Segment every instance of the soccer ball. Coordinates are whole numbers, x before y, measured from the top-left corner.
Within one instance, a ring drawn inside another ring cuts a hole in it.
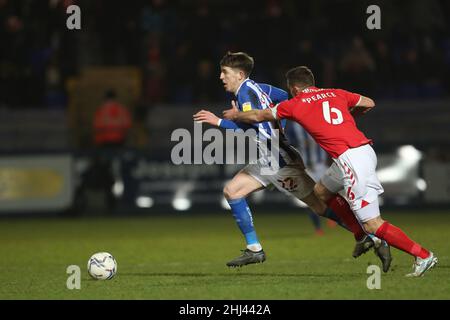
[[[110,253],[104,252],[99,252],[92,255],[88,262],[87,267],[89,275],[93,278],[99,280],[107,280],[112,279],[115,275],[117,271],[117,263],[114,257]]]

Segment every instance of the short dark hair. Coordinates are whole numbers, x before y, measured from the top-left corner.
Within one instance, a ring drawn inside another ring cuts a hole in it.
[[[314,76],[312,72],[308,67],[304,66],[299,66],[289,70],[286,74],[286,78],[289,86],[296,85],[298,85],[302,87],[309,86],[313,86],[315,85],[315,81]]]
[[[222,59],[220,62],[220,66],[222,67],[226,67],[235,68],[243,71],[247,77],[250,76],[254,66],[254,59],[246,53],[244,52],[239,52],[233,53],[229,51]]]

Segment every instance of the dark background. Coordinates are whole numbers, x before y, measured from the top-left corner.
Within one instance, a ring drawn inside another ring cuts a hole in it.
[[[86,0],[74,1],[0,0],[0,151],[3,157],[30,158],[40,155],[68,155],[73,161],[71,168],[73,201],[65,210],[77,213],[85,212],[100,196],[103,187],[89,181],[122,181],[126,186],[113,209],[101,204],[104,211],[133,212],[136,197],[151,195],[154,205],[170,210],[171,199],[188,185],[187,193],[193,202],[212,206],[220,202],[222,183],[233,174],[222,166],[207,169],[177,168],[171,166],[170,151],[174,144],[169,137],[175,128],[192,129],[192,113],[201,108],[208,108],[218,113],[228,107],[231,96],[224,94],[219,78],[219,60],[228,51],[245,51],[255,58],[254,80],[284,87],[284,73],[295,65],[307,65],[314,71],[318,86],[342,88],[372,97],[377,103],[377,108],[366,117],[358,120],[358,124],[373,141],[383,167],[396,162],[400,146],[412,146],[421,153],[410,180],[386,188],[387,203],[392,205],[433,206],[448,206],[450,190],[450,3],[446,1],[345,1],[272,1],[176,1],[158,0],[148,1]],[[132,113],[133,125],[125,145],[120,150],[108,151],[104,157],[117,160],[116,173],[92,177],[89,168],[98,151],[92,139],[92,117],[106,90],[112,88],[118,92],[118,100]],[[81,30],[68,30],[66,8],[73,3],[81,8]],[[369,30],[366,25],[368,6],[373,4],[381,7],[381,30]],[[140,160],[147,165],[143,175],[133,175]],[[3,190],[9,189],[7,180],[3,174],[0,178]],[[420,178],[428,187],[414,188]],[[434,200],[435,190],[443,194]]]

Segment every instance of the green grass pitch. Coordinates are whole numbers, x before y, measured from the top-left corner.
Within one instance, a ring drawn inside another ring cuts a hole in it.
[[[404,229],[410,236],[435,252],[439,259],[439,264],[422,278],[405,278],[405,274],[411,271],[412,257],[392,248],[394,260],[391,272],[381,275],[381,290],[369,290],[366,285],[368,264],[380,264],[372,251],[357,259],[351,257],[354,242],[351,235],[340,228],[329,228],[324,224],[325,236],[315,236],[306,214],[262,214],[254,213],[255,225],[267,255],[267,260],[264,264],[251,265],[238,269],[227,269],[225,263],[239,254],[245,244],[230,213],[224,212],[212,215],[194,215],[184,214],[152,217],[60,219],[55,218],[0,220],[0,299],[251,299],[295,300],[300,299],[450,299],[450,247],[448,235],[450,228],[450,212],[420,212],[405,213],[385,212],[384,218]],[[86,271],[86,263],[92,253],[106,251],[113,254],[118,262],[118,274],[110,281],[91,280]],[[80,265],[82,272],[80,290],[68,290],[66,268],[70,265]]]

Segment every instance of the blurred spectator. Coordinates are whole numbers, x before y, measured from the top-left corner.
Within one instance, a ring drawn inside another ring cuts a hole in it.
[[[316,51],[311,40],[309,39],[302,39],[298,44],[296,50],[293,50],[294,56],[290,60],[290,64],[289,68],[296,65],[304,65],[309,67],[313,70],[316,82],[322,84],[323,84],[323,79],[324,65],[320,53]]]
[[[375,62],[371,54],[360,37],[354,37],[350,48],[344,53],[340,62],[340,85],[350,90],[371,96],[373,93],[373,77],[375,69]]]
[[[54,60],[50,63],[46,73],[46,89],[47,87],[46,96],[46,105],[51,108],[60,108],[66,105],[66,96],[64,90],[64,86],[62,82],[60,70],[59,70],[57,61]]]
[[[210,4],[206,1],[199,1],[197,7],[194,8],[194,12],[192,17],[190,18],[188,28],[189,28],[188,33],[193,42],[193,50],[194,56],[198,59],[206,58],[205,57],[206,54],[207,56],[211,48],[211,43],[208,41],[214,41],[217,34],[218,24],[216,19],[212,16],[210,8]]]
[[[436,47],[433,39],[429,35],[423,39],[423,56],[422,71],[421,69],[423,79],[422,94],[423,98],[435,97],[439,97],[443,95],[444,85],[442,79],[444,78],[445,70],[440,66],[444,66],[443,60],[443,56],[440,50]]]
[[[105,102],[99,107],[95,113],[93,126],[94,130],[94,143],[98,146],[105,146],[120,147],[124,146],[126,141],[128,132],[131,127],[131,119],[130,112],[116,100],[116,94],[114,90],[109,90],[105,95]]]
[[[143,90],[146,103],[192,103],[195,99],[208,100],[223,99],[224,95],[215,93],[211,84],[206,81],[218,73],[204,61],[216,61],[227,51],[250,51],[259,63],[254,72],[259,81],[270,81],[282,85],[285,70],[295,65],[302,64],[310,66],[324,86],[338,86],[368,94],[377,94],[379,98],[430,97],[449,97],[450,47],[449,4],[445,1],[432,0],[425,3],[420,0],[411,0],[411,5],[405,7],[403,2],[383,2],[383,25],[381,31],[359,32],[356,28],[364,28],[365,20],[361,18],[367,2],[340,1],[333,3],[320,0],[303,3],[291,0],[240,1],[234,0],[212,2],[203,0],[191,1],[141,0],[125,3],[119,0],[54,0],[44,1],[32,0],[22,1],[0,0],[0,103],[9,106],[56,106],[65,103],[64,88],[67,79],[89,65],[133,65],[143,70]],[[81,31],[68,31],[65,25],[67,5],[78,4],[83,10]],[[350,45],[341,45],[357,33]]]
[[[398,68],[399,82],[399,98],[409,99],[418,98],[420,94],[420,87],[419,85],[422,79],[422,68],[419,59],[419,54],[416,48],[410,47],[405,50],[402,55],[401,63]]]
[[[213,101],[217,101],[219,94],[220,84],[218,72],[218,68],[214,67],[211,61],[207,60],[202,60],[198,63],[197,68],[196,77],[194,81],[194,103],[205,103]]]
[[[3,103],[14,106],[22,106],[26,104],[27,95],[22,93],[27,80],[27,57],[26,52],[28,43],[27,42],[26,33],[24,29],[24,24],[21,18],[15,15],[5,15],[3,17],[1,34],[0,63],[2,69],[0,73],[0,98]],[[3,2],[4,7],[8,3]],[[32,86],[32,83],[27,84]]]
[[[194,63],[195,59],[192,52],[192,44],[189,40],[185,40],[176,47],[172,57],[172,60],[168,67],[168,73],[171,79],[168,83],[168,91],[172,93],[168,98],[171,103],[191,103],[193,99],[193,93],[192,76],[195,72]]]
[[[394,86],[395,82],[394,80],[393,63],[391,53],[389,48],[387,44],[384,40],[379,40],[376,44],[374,52],[374,56],[376,67],[376,72],[374,73],[375,79],[375,84],[376,90],[375,94],[378,99],[389,98],[394,98]]]
[[[443,57],[445,65],[443,70],[444,74],[443,77],[445,85],[445,92],[448,94],[450,91],[450,34],[449,37],[443,41],[442,45],[443,47]]]
[[[84,180],[86,184],[83,188],[89,188],[89,187],[103,191],[105,202],[105,206],[109,212],[114,212],[116,205],[116,197],[114,193],[114,186],[117,181],[121,181],[120,172],[120,162],[118,158],[123,151],[127,138],[128,132],[131,127],[131,119],[130,112],[116,100],[116,94],[114,90],[109,90],[105,96],[105,101],[98,109],[95,113],[93,126],[94,138],[94,142],[96,149],[91,169],[88,171],[87,176]]]
[[[147,34],[147,52],[145,68],[144,67],[145,86],[144,88],[147,99],[153,102],[161,102],[165,94],[165,65],[163,60],[162,53],[161,40],[162,36],[155,32],[151,32]]]

